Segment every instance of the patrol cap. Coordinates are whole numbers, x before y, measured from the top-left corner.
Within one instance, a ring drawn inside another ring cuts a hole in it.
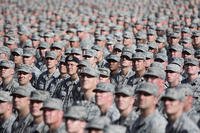
[[[37,51],[33,48],[24,48],[23,51],[23,56],[27,57],[34,56],[35,56],[36,52]]]
[[[148,42],[149,49],[157,49],[158,47],[156,43],[154,42]]]
[[[119,62],[120,61],[120,57],[114,54],[112,54],[108,56],[107,59],[108,62],[113,62],[111,61]]]
[[[110,69],[109,69],[105,67],[101,67],[103,68],[99,68],[100,76],[104,76],[109,77],[110,75]]]
[[[156,35],[156,31],[152,29],[148,29],[147,31],[147,35]]]
[[[39,35],[37,33],[33,33],[32,37],[31,35],[31,40],[35,41],[39,41],[40,39]]]
[[[15,88],[11,95],[11,96],[18,95],[26,97],[30,97],[31,93],[31,89],[27,88],[24,88],[20,86],[19,86]]]
[[[0,53],[6,53],[4,54],[10,55],[10,49],[8,47],[4,46],[0,46]]]
[[[163,62],[168,61],[168,59],[167,55],[162,53],[159,53],[155,55],[155,61],[159,61],[158,62],[162,61]]]
[[[64,118],[69,119],[67,118],[72,118],[73,119],[86,121],[87,117],[87,111],[85,107],[84,106],[74,105],[75,106],[68,107],[66,110],[64,114]]]
[[[185,44],[192,43],[192,39],[190,37],[186,37],[182,39],[181,42],[183,44]]]
[[[83,67],[80,72],[81,75],[85,74],[95,77],[99,77],[99,71],[97,69],[90,67],[92,66],[86,66],[88,67]]]
[[[193,37],[199,37],[200,35],[200,31],[194,31],[193,33]]]
[[[127,31],[126,30],[123,34],[124,39],[125,38],[129,38],[127,39],[133,38],[133,34],[131,32]]]
[[[194,55],[195,51],[192,47],[184,47],[182,53],[185,53],[190,55]]]
[[[159,37],[161,36],[157,37],[156,42],[160,43],[164,43],[165,41],[164,37]]]
[[[121,59],[123,57],[128,57],[130,61],[132,58],[132,53],[128,51],[123,51],[121,55]]]
[[[179,38],[180,36],[178,33],[174,32],[172,33],[171,33],[170,37],[173,38]]]
[[[96,87],[97,88],[92,91],[96,92],[101,91],[106,92],[110,92],[114,93],[115,91],[115,86],[113,84],[109,83],[100,82],[102,83],[98,83]]]
[[[22,54],[23,56],[23,49],[21,48],[15,48],[12,53],[12,54],[16,54],[15,53],[21,56]]]
[[[51,48],[55,48],[62,49],[64,46],[63,42],[61,41],[57,42],[54,42],[51,46]]]
[[[118,94],[123,94],[127,96],[134,96],[134,94],[135,88],[131,86],[127,85],[123,86],[118,86],[115,91],[116,96]]]
[[[191,31],[189,27],[185,27],[183,28],[182,28],[181,32],[185,33],[189,33],[190,35]]]
[[[12,97],[10,93],[11,92],[0,90],[0,101],[7,102],[12,102]]]
[[[69,41],[72,42],[79,42],[79,37],[75,36],[74,36],[72,37],[71,37]]]
[[[23,72],[31,74],[32,72],[32,67],[30,65],[24,64],[22,64],[18,67],[17,72]]]
[[[185,97],[185,93],[183,89],[178,89],[177,87],[175,88],[167,88],[164,94],[161,99],[162,100],[169,99],[178,100],[182,101]]]
[[[135,92],[136,94],[140,92],[145,92],[152,95],[157,96],[158,96],[158,86],[154,84],[149,82],[144,82],[146,83],[142,83],[137,86]]]
[[[198,59],[194,58],[188,58],[186,59],[185,60],[184,66],[185,65],[190,65],[199,66],[199,62]]]
[[[110,124],[110,119],[108,117],[102,116],[100,117],[98,117],[92,120],[87,124],[86,128],[87,130],[92,129],[94,129],[103,130],[105,126]]]
[[[56,98],[49,98],[45,100],[42,108],[40,109],[42,110],[47,109],[62,110],[63,110],[63,103],[60,99]]]
[[[69,62],[70,61],[71,62],[75,62],[79,64],[80,60],[76,57],[72,56],[68,56],[67,58],[66,56],[65,62]]]
[[[6,45],[11,45],[16,43],[17,42],[13,39],[9,39],[6,43]]]
[[[56,59],[57,57],[57,56],[56,52],[52,51],[47,51],[45,55],[46,60],[48,58]]]
[[[133,54],[132,59],[133,60],[146,60],[146,54],[143,52],[137,52]]]
[[[35,90],[31,92],[30,100],[39,101],[43,102],[44,101],[48,98],[50,97],[50,95],[48,91],[39,90]]]
[[[183,48],[183,46],[178,44],[174,45],[173,45],[168,49],[170,50],[179,51],[177,52],[182,52]]]
[[[146,51],[146,60],[149,59],[153,59],[154,57],[153,53],[148,51],[147,53]]]
[[[41,42],[38,47],[39,48],[44,49],[49,48],[49,44],[46,42]]]
[[[125,127],[121,125],[107,125],[109,126],[105,126],[104,131],[104,133],[126,133],[126,127]]]
[[[167,72],[171,72],[170,71],[172,72],[179,73],[181,72],[181,67],[179,65],[175,64],[168,64],[165,71]]]
[[[73,54],[82,55],[82,50],[79,48],[71,48],[71,53],[69,54]]]
[[[44,37],[49,38],[54,37],[54,33],[52,32],[46,32],[45,34],[44,32]]]
[[[136,49],[135,51],[138,52],[147,52],[149,48],[148,45],[144,44],[139,44]]]
[[[85,31],[85,27],[83,26],[78,26],[77,28],[77,32],[84,32]]]
[[[9,60],[4,60],[0,61],[0,67],[13,68],[15,68],[15,63],[13,61]]]
[[[141,40],[142,39],[146,39],[146,33],[144,32],[139,32],[137,33],[135,38]]]
[[[32,41],[29,39],[27,40],[23,43],[23,48],[32,48]]]
[[[117,43],[118,44],[114,45],[113,50],[117,50],[115,49],[122,51],[122,50],[124,46],[124,45]]]
[[[74,28],[70,28],[66,31],[69,33],[76,33],[76,29]]]
[[[162,69],[158,67],[149,67],[149,69],[147,71],[144,75],[144,77],[150,76],[154,76],[162,79],[165,80],[165,75],[166,77],[165,73],[166,72]]]
[[[150,67],[155,67],[156,68],[157,67],[163,70],[164,68],[163,64],[159,62],[155,62],[151,63]]]
[[[97,55],[96,51],[92,49],[87,49],[89,50],[86,50],[83,56],[83,57],[87,56],[92,57],[96,57]]]
[[[92,45],[92,49],[96,50],[97,51],[102,51],[102,47],[98,45],[94,45],[93,47]]]
[[[106,39],[106,37],[102,35],[101,35],[97,36],[98,37],[94,40],[101,41],[105,41]]]

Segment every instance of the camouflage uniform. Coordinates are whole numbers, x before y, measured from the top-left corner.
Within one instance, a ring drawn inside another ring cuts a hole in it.
[[[6,91],[13,92],[16,87],[19,86],[18,82],[16,82],[13,78],[7,85],[3,85],[3,82],[0,86],[0,90],[2,90]]]
[[[5,121],[4,122],[0,122],[0,133],[11,133],[12,129],[11,131],[12,127],[12,126],[16,118],[14,114],[12,116]]]

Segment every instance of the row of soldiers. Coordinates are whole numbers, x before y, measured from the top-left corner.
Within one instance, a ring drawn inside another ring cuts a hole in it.
[[[151,132],[156,133],[187,132],[198,133],[200,126],[200,85],[199,70],[200,48],[200,13],[199,8],[200,2],[197,0],[129,0],[125,1],[115,0],[82,0],[78,1],[68,0],[39,0],[35,1],[21,0],[4,0],[0,5],[0,79],[0,133],[47,133],[60,133],[64,132],[75,133],[81,133],[85,132],[94,133],[132,133]]]

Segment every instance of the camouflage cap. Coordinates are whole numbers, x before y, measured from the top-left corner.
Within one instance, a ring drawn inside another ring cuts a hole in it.
[[[149,49],[157,49],[158,47],[158,45],[154,42],[148,42]]]
[[[92,57],[96,57],[97,55],[96,51],[92,49],[87,49],[89,50],[86,50],[83,56],[83,57],[87,56]]]
[[[193,47],[184,47],[182,53],[189,54],[190,55],[194,55],[195,51]]]
[[[121,125],[107,125],[109,126],[105,126],[104,131],[104,133],[126,133],[126,127],[125,127]]]
[[[84,32],[85,31],[85,27],[83,26],[78,26],[77,28],[77,32]]]
[[[155,61],[159,61],[158,62],[162,61],[163,62],[168,61],[168,56],[167,55],[162,53],[159,53],[155,55]]]
[[[68,58],[67,56],[65,60],[66,64],[68,62],[75,62],[79,64],[80,60],[76,57],[72,56],[68,56]]]
[[[115,94],[123,94],[127,96],[134,96],[135,87],[134,87],[127,85],[125,86],[118,86],[115,91]]]
[[[165,42],[165,38],[163,37],[159,37],[161,36],[157,37],[156,42],[159,43],[164,43]]]
[[[10,55],[10,49],[8,47],[4,46],[0,46],[0,54],[3,53],[9,55]]]
[[[79,42],[79,37],[75,36],[74,36],[72,37],[71,37],[69,41],[72,42]]]
[[[87,117],[87,111],[85,107],[83,106],[73,105],[75,106],[72,106],[66,109],[65,113],[64,114],[64,118],[68,119],[71,118],[73,119],[86,121]]]
[[[152,63],[151,63],[150,67],[157,67],[163,70],[164,70],[164,67],[162,63],[158,62],[154,62]]]
[[[167,88],[164,94],[161,99],[162,100],[169,99],[178,100],[182,101],[185,97],[185,93],[183,89],[173,88]]]
[[[49,48],[49,44],[46,42],[41,42],[38,47],[39,48],[44,49]]]
[[[56,59],[57,57],[57,56],[56,52],[52,51],[47,51],[45,55],[46,60],[48,58]]]
[[[146,83],[142,83],[137,86],[135,92],[136,94],[140,92],[145,92],[152,95],[157,96],[158,96],[158,90],[159,90],[157,85],[154,84],[149,82],[144,82]]]
[[[7,102],[12,102],[12,97],[10,93],[11,92],[0,90],[0,101]]]
[[[141,40],[142,39],[146,39],[147,37],[145,32],[139,32],[137,33],[135,38]]]
[[[64,45],[62,41],[57,41],[59,42],[54,42],[51,46],[51,50],[52,48],[56,48],[60,49],[64,48]]]
[[[23,49],[21,48],[15,48],[12,53],[12,54],[16,53],[21,56],[22,54],[23,56]]]
[[[122,51],[122,50],[124,46],[124,45],[117,43],[118,44],[114,45],[113,50],[117,50],[115,49]]]
[[[186,37],[182,39],[181,42],[184,46],[184,44],[192,43],[192,39],[190,37]]]
[[[177,45],[173,45],[168,49],[170,50],[179,51],[177,52],[182,52],[183,48],[183,46],[178,44]]]
[[[111,61],[119,62],[120,61],[120,57],[114,54],[112,54],[108,56],[107,59],[108,62],[113,62]]]
[[[103,68],[99,68],[100,76],[103,76],[110,77],[110,69],[109,69],[105,67],[101,67]]]
[[[12,92],[11,96],[19,95],[22,96],[26,97],[30,97],[31,93],[31,89],[27,88],[24,88],[20,86],[18,86],[18,88],[17,86],[13,92]]]
[[[31,37],[31,40],[35,41],[39,41],[40,39],[39,35],[37,33],[33,33]]]
[[[16,44],[16,40],[12,39],[9,39],[6,43],[6,45],[9,45]]]
[[[132,57],[132,53],[128,51],[123,51],[121,55],[121,59],[123,57],[128,57],[131,61]]]
[[[200,35],[200,31],[194,31],[193,33],[193,37],[199,37]]]
[[[49,98],[45,100],[42,108],[41,109],[41,110],[48,109],[59,110],[63,110],[63,103],[60,99],[56,98]]]
[[[170,37],[173,38],[179,38],[180,36],[178,33],[174,32],[170,34]]]
[[[181,68],[184,64],[184,59],[181,57],[173,57],[171,60],[170,64],[176,64],[180,66]]]
[[[82,55],[82,50],[79,48],[71,48],[71,54],[75,54]]]
[[[49,38],[54,37],[54,33],[52,32],[46,32],[45,34],[44,32],[44,37]]]
[[[0,63],[0,67],[13,68],[15,68],[15,63],[13,61],[9,60],[2,60]]]
[[[86,66],[88,67],[83,67],[80,72],[81,75],[85,74],[95,77],[99,77],[99,71],[97,69],[90,67],[92,66]]]
[[[109,83],[105,83],[101,82],[102,83],[98,83],[96,87],[97,88],[92,91],[96,92],[101,91],[106,92],[110,92],[114,93],[115,91],[115,86],[113,84]]]
[[[190,35],[191,31],[189,27],[185,27],[183,28],[182,28],[181,32],[185,33],[189,33]]]
[[[95,46],[92,46],[92,50],[93,49],[97,51],[102,51],[103,50],[101,46],[97,45],[93,45]]]
[[[32,41],[29,39],[27,40],[23,43],[23,48],[32,48]]]
[[[133,34],[131,32],[127,31],[126,31],[123,33],[123,37],[129,39],[133,38]]]
[[[152,29],[148,29],[147,31],[147,35],[156,35],[156,31]]]
[[[46,100],[46,99],[50,97],[50,95],[48,91],[39,90],[35,90],[31,92],[30,100],[37,101],[41,101],[42,102]]]
[[[148,51],[147,53],[146,51],[146,60],[151,59],[155,58],[154,57],[154,54],[153,53]]]
[[[179,65],[175,64],[168,64],[165,71],[168,72],[182,73],[181,72],[181,67]]]
[[[33,48],[24,48],[23,51],[23,56],[27,57],[34,56],[35,56],[36,52],[37,51]]]
[[[100,117],[98,117],[90,121],[89,122],[86,127],[87,130],[94,129],[103,130],[105,126],[110,124],[110,119],[108,117],[102,116]]]
[[[150,67],[144,75],[144,77],[146,77],[151,76],[149,77],[154,76],[160,78],[164,80],[165,80],[166,75],[164,70],[160,68],[154,67]]]
[[[190,65],[199,66],[199,60],[195,58],[186,58],[184,64],[185,65]]]
[[[133,54],[132,59],[133,60],[146,60],[146,54],[143,52],[137,52]]]
[[[106,39],[107,38],[103,35],[100,35],[96,37],[95,40],[100,41],[105,41]]]
[[[21,72],[30,73],[31,75],[32,71],[32,67],[30,65],[24,64],[22,64],[18,67],[17,72]]]

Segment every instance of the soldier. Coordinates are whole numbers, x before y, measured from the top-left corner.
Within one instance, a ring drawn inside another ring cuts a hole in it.
[[[33,120],[33,118],[30,113],[30,107],[29,109],[30,104],[30,100],[31,90],[27,88],[26,89],[21,87],[17,87],[13,93],[11,94],[13,97],[13,104],[14,108],[17,112],[17,117],[12,126],[12,133],[23,133],[27,126],[31,125],[30,124]]]
[[[140,114],[136,121],[133,124],[130,131],[131,132],[139,133],[140,132],[164,133],[167,122],[163,116],[157,111],[156,106],[158,102],[158,88],[155,84],[149,83],[141,83],[141,84],[137,86],[136,91],[138,103],[138,107],[140,110]]]
[[[136,50],[136,45],[134,43],[133,34],[131,32],[127,31],[126,30],[123,34],[123,45],[128,48],[133,52]]]
[[[81,106],[72,106],[68,108],[67,109],[64,115],[65,120],[65,124],[67,131],[67,133],[84,133],[84,132],[87,122],[86,123],[87,117],[87,112],[85,107]]]
[[[135,88],[134,88],[130,86],[124,86],[120,87],[117,87],[115,93],[115,102],[118,109],[120,113],[120,118],[113,123],[121,125],[128,127],[126,128],[130,128],[130,127],[135,121],[138,117],[138,113],[136,113],[136,108],[134,108],[135,101],[135,97],[134,94]]]
[[[35,90],[35,89],[31,84],[30,82],[32,78],[32,69],[29,65],[21,64],[18,69],[17,71],[18,75],[18,80],[19,86],[23,87],[23,88],[31,90]]]
[[[5,60],[9,60],[10,56],[11,52],[10,54],[10,49],[8,47],[4,46],[0,46],[0,61]]]
[[[141,52],[135,52],[137,53],[133,54],[133,59],[132,57],[133,63],[133,69],[135,73],[132,78],[132,85],[136,85],[144,81],[143,75],[145,74],[146,70],[146,57],[145,53]]]
[[[199,70],[199,63],[198,59],[194,58],[190,58],[192,59],[186,59],[184,65],[185,71],[188,76],[186,79],[182,80],[182,83],[187,83],[191,85],[192,86],[193,96],[197,98],[193,100],[195,101],[194,102],[193,105],[198,112],[200,109],[199,102],[200,104],[200,99],[199,95],[200,97],[199,88],[200,84],[198,83],[200,83],[200,79],[198,74]]]
[[[22,64],[23,64],[23,56],[22,58],[23,53],[23,49],[21,48],[16,48],[16,50],[15,48],[11,54],[12,54],[12,58],[14,59],[12,59],[15,64],[15,68],[16,68]]]
[[[168,117],[168,123],[166,127],[166,133],[177,132],[187,132],[198,133],[200,132],[196,124],[191,121],[183,112],[184,102],[185,94],[183,88],[178,88],[178,87],[175,89],[167,89],[165,93],[162,98],[162,99],[164,103],[164,108],[166,113]]]
[[[134,72],[132,70],[132,53],[129,51],[123,51],[122,56],[121,54],[120,66],[121,64],[121,69],[120,73],[117,74],[114,78],[115,79],[111,79],[111,83],[115,84],[116,86],[121,85],[121,86],[124,85],[132,85],[132,81],[131,83],[132,79],[131,78],[134,74]]]
[[[15,89],[19,84],[15,81],[13,77],[14,77],[14,70],[15,66],[14,62],[13,62],[9,60],[9,61],[4,60],[0,62],[0,76],[2,79],[2,84],[0,86],[0,90],[4,90],[7,91],[12,92],[14,91],[14,87]]]
[[[110,118],[111,122],[113,122],[117,120],[118,118],[119,120],[120,114],[118,110],[113,102],[114,98],[114,89],[115,89],[114,85],[113,85],[109,83],[98,83],[95,90],[94,91],[95,93],[96,103],[99,107],[101,111],[101,116],[108,116],[106,117]]]
[[[54,51],[56,53],[57,57],[57,59],[56,57],[57,61],[60,61],[61,58],[64,53],[65,50],[63,42],[59,41],[60,42],[55,42],[52,44],[50,49],[52,50],[50,51]]]
[[[75,57],[70,56],[68,57],[67,57],[65,61],[67,68],[68,73],[70,77],[62,81],[56,88],[54,95],[54,97],[58,98],[62,100],[64,104],[64,109],[70,106],[77,101],[82,99],[81,93],[80,82],[78,73],[78,69],[79,59]]]
[[[110,79],[114,79],[114,78],[120,71],[120,57],[116,55],[112,54],[107,57],[108,66],[110,70]]]
[[[192,44],[195,49],[199,49],[200,47],[200,32],[199,31],[195,31],[192,36],[192,40],[193,40]]]
[[[85,60],[87,60],[92,67],[97,68],[98,68],[97,63],[97,55],[96,51],[92,49],[87,49],[89,50],[86,50],[83,56]]]
[[[12,126],[16,118],[12,111],[13,111],[12,98],[12,96],[10,96],[10,92],[2,91],[0,91],[0,132],[3,133],[11,133]]]
[[[87,126],[86,127],[87,132],[88,130],[88,133],[103,133],[103,131],[105,127],[106,126],[110,124],[110,122],[109,118],[102,116],[103,117],[99,117],[92,120],[88,122]]]
[[[57,60],[57,56],[55,52],[53,51],[47,51],[46,54],[45,59],[46,57],[46,61],[47,71],[43,72],[39,77],[37,83],[37,89],[43,90],[47,90],[51,82],[60,75],[59,70],[57,68],[58,61]]]
[[[107,65],[108,65],[106,60],[104,59],[103,50],[99,45],[94,45],[93,47],[92,45],[92,50],[93,48],[96,52],[97,64],[97,65],[99,68],[102,67],[107,67]]]
[[[30,101],[30,112],[33,117],[33,121],[30,124],[25,130],[24,132],[31,133],[36,133],[34,132],[41,133],[42,133],[42,130],[44,130],[45,126],[43,118],[43,110],[40,109],[43,107],[43,103],[48,97],[49,99],[49,94],[47,91],[37,90],[36,90],[31,92]]]
[[[43,132],[47,133],[45,132],[61,133],[66,133],[65,126],[63,120],[63,105],[61,100],[54,98],[50,98],[45,100],[42,108],[41,108],[43,111],[44,120],[45,124],[49,127],[45,127],[44,131],[43,129],[42,132],[43,133]]]
[[[99,82],[111,83],[110,82],[110,70],[107,68],[99,68],[100,75],[99,78]]]
[[[105,126],[104,131],[104,133],[126,133],[126,128],[124,126],[118,125],[107,125],[109,126]]]
[[[181,67],[179,65],[175,64],[168,64],[165,71],[166,72],[166,76],[167,86],[171,88],[174,87],[179,86],[177,85],[181,84]]]

